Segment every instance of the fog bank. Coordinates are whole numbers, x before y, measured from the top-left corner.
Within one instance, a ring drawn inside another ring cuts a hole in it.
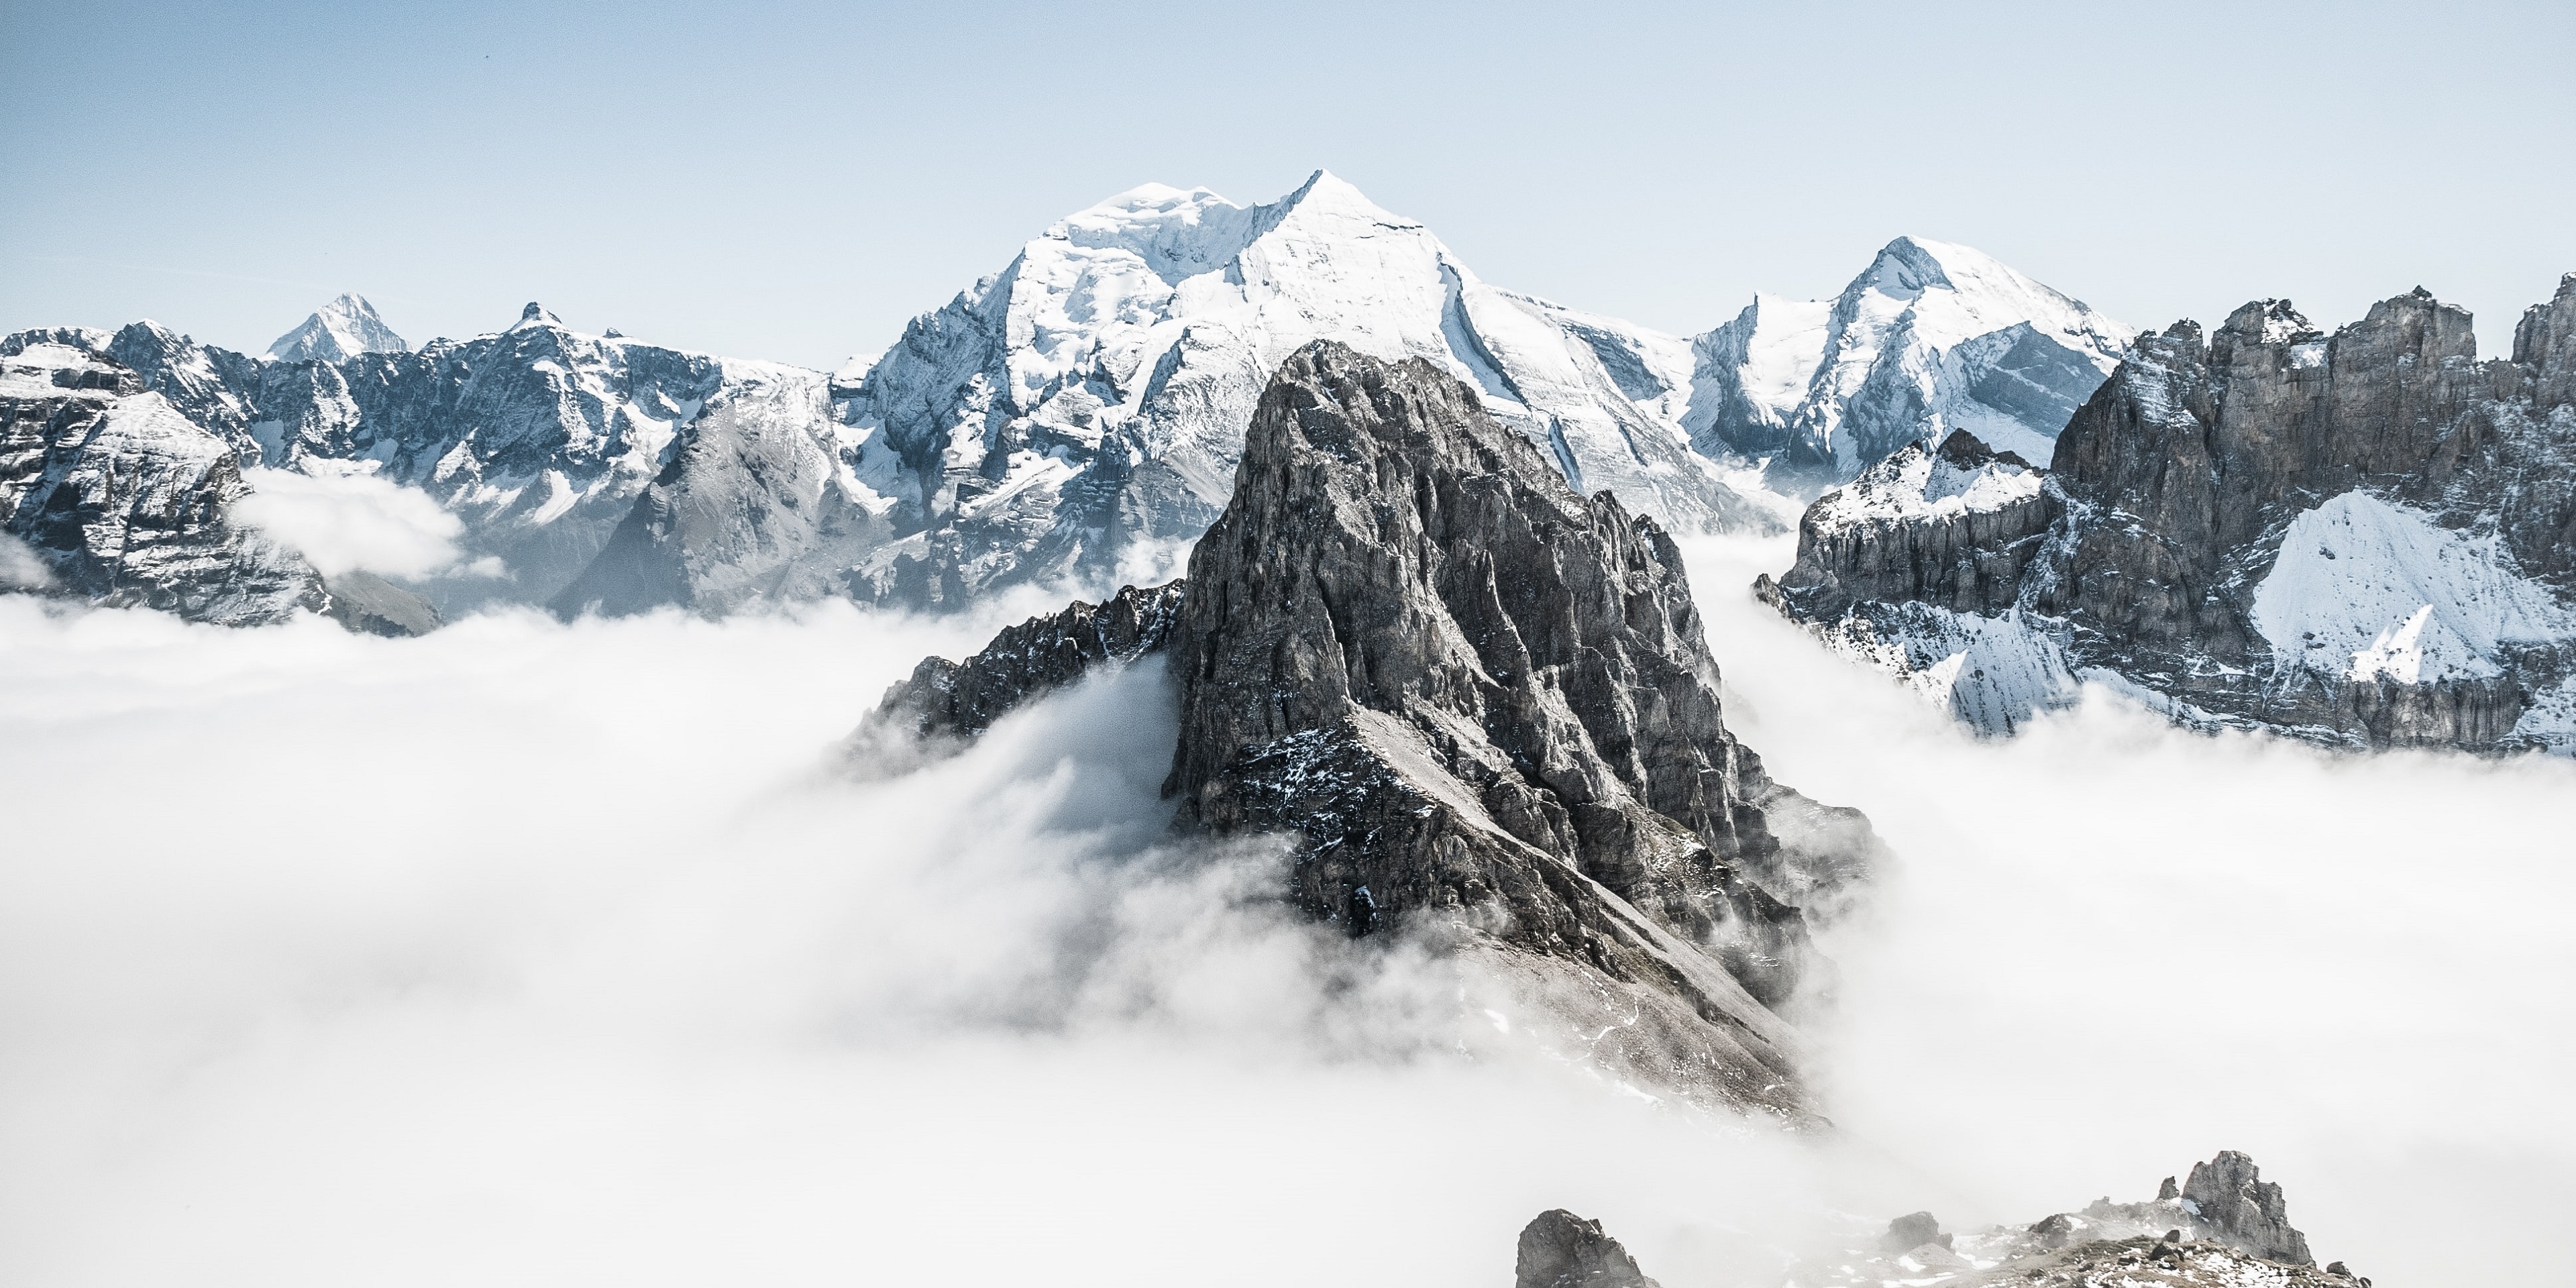
[[[1775,1282],[1785,1247],[1837,1213],[2029,1220],[2106,1193],[2127,1199],[2221,1147],[2252,1151],[2318,1249],[2392,1286],[2554,1269],[2553,1218],[2576,1199],[2576,1122],[2555,1088],[2572,1025],[2564,847],[2576,766],[2412,755],[2350,760],[2274,743],[2182,735],[2107,703],[2044,722],[2013,743],[1977,742],[1886,681],[1831,658],[1743,595],[1753,572],[1786,566],[1779,543],[1705,544],[1692,566],[1739,730],[1786,783],[1869,812],[1902,861],[1871,914],[1827,937],[1844,976],[1819,1078],[1844,1140],[1830,1146],[1653,1103],[1509,1042],[1457,1040],[1458,980],[1403,951],[1324,936],[1271,906],[1276,847],[1176,847],[1157,793],[1172,739],[1167,689],[1151,664],[1040,705],[952,762],[862,785],[828,773],[827,750],[919,656],[970,653],[998,625],[1054,604],[1033,591],[951,623],[828,607],[714,624],[673,616],[563,626],[534,614],[479,616],[417,641],[362,639],[323,623],[238,632],[0,596],[0,771],[13,823],[0,889],[0,1280],[51,1285],[962,1282],[1501,1284],[1521,1222],[1553,1205],[1601,1218],[1667,1286]]]

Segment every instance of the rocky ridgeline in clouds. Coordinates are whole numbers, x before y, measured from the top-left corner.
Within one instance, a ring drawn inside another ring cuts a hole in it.
[[[2182,1187],[2167,1177],[2156,1199],[2122,1204],[2103,1198],[2077,1212],[2057,1213],[2025,1226],[1999,1226],[1973,1233],[1944,1233],[1930,1211],[1892,1219],[1881,1234],[1858,1230],[1844,1246],[1811,1250],[1793,1265],[1784,1281],[1799,1288],[1934,1288],[1951,1285],[1991,1288],[2088,1288],[2093,1285],[2177,1288],[2369,1288],[2371,1282],[2336,1261],[2319,1270],[2302,1233],[2288,1224],[2281,1186],[2261,1181],[2251,1158],[2230,1150],[2194,1167]],[[1540,1214],[1519,1235],[1515,1288],[1655,1288],[1633,1257],[1601,1225],[1560,1209]]]
[[[2126,329],[1970,250],[1899,238],[1836,300],[1801,306],[1764,297],[1733,322],[1696,339],[1661,334],[1485,284],[1429,231],[1321,172],[1278,202],[1240,207],[1210,192],[1148,185],[1068,217],[1026,244],[1005,268],[916,319],[889,350],[835,374],[693,353],[573,330],[534,304],[507,330],[410,349],[362,297],[337,298],[255,358],[202,344],[156,325],[21,334],[19,349],[70,350],[64,369],[112,362],[248,467],[376,478],[420,490],[464,524],[454,567],[412,585],[451,613],[488,601],[546,604],[565,614],[679,608],[704,614],[825,596],[938,608],[1017,582],[1072,580],[1112,585],[1170,565],[1224,507],[1253,408],[1273,370],[1304,343],[1330,338],[1382,359],[1422,358],[1458,379],[1582,493],[1615,492],[1627,508],[1682,533],[1784,529],[1796,503],[1763,485],[1756,461],[1777,457],[1772,483],[1803,495],[1901,444],[1960,427],[2041,445],[2114,361]],[[113,559],[122,528],[90,526],[81,553],[40,547],[40,560]],[[213,592],[171,583],[144,597],[193,613]]]
[[[1294,837],[1288,899],[1307,914],[1361,936],[1399,932],[1477,966],[1580,1037],[1581,1057],[1650,1085],[1802,1117],[1808,1106],[1791,1012],[1813,963],[1807,926],[1841,906],[1868,871],[1878,843],[1858,813],[1819,806],[1776,782],[1723,725],[1718,677],[1671,538],[1609,494],[1578,495],[1527,438],[1483,411],[1471,388],[1424,359],[1387,363],[1327,341],[1297,351],[1273,379],[1252,418],[1231,499],[1192,554],[1185,582],[1028,622],[960,666],[933,658],[889,696],[873,724],[928,736],[971,736],[1014,707],[1104,665],[1162,653],[1179,703],[1179,738],[1166,787],[1183,833]]]
[[[2279,728],[2317,741],[2356,746],[2449,746],[2481,751],[2576,747],[2576,357],[2576,275],[2522,319],[2510,358],[2479,362],[2468,313],[2418,290],[2375,305],[2365,319],[2325,336],[2282,300],[2248,303],[2209,336],[2187,321],[2149,337],[2064,428],[2044,470],[1964,436],[1892,456],[1810,508],[1801,522],[1796,566],[1760,592],[1841,649],[1888,666],[1980,728],[2004,732],[2094,680],[2143,699],[2189,725]]]

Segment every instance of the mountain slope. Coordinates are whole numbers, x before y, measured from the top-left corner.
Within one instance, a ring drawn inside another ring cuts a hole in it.
[[[2044,459],[2067,418],[2108,376],[2135,337],[2132,330],[1968,247],[1900,236],[1833,300],[1799,303],[1762,295],[1734,320],[1694,342],[1696,398],[1687,423],[1702,448],[1773,457],[1770,478],[1784,490],[1811,490],[1850,478],[1909,442],[1935,443],[1957,429],[2032,460]]]
[[[1421,224],[1383,211],[1338,178],[1322,172],[1273,205],[1239,207],[1207,191],[1147,185],[1067,218],[1027,245],[1006,269],[917,320],[884,356],[844,374],[839,411],[858,447],[843,454],[849,477],[880,497],[897,539],[853,567],[827,567],[842,551],[776,555],[777,576],[792,582],[846,581],[859,596],[941,604],[999,583],[1147,568],[1199,533],[1225,502],[1246,425],[1269,373],[1299,345],[1329,337],[1381,358],[1424,357],[1474,386],[1492,414],[1540,445],[1567,477],[1690,531],[1775,527],[1777,508],[1736,491],[1721,464],[1692,449],[1678,418],[1691,393],[1686,343],[1486,286]]]

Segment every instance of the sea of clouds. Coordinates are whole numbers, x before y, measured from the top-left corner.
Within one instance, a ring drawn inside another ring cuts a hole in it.
[[[1165,834],[1171,703],[1152,664],[1042,703],[963,756],[875,782],[847,775],[834,747],[920,656],[968,654],[998,625],[1048,606],[1032,593],[947,621],[826,607],[712,623],[673,615],[564,625],[531,613],[480,615],[419,640],[362,639],[324,623],[242,632],[0,596],[0,768],[12,831],[0,878],[0,1281],[60,1285],[993,1283],[1501,1284],[1520,1224],[1547,1206],[1601,1218],[1666,1285],[1771,1283],[1805,1240],[1927,1206],[1954,1228],[2134,1197],[2223,1147],[2254,1153],[2318,1248],[2391,1285],[2545,1273],[2576,1190],[2576,1119],[2561,1088],[2575,1019],[2566,836],[2576,817],[2576,765],[2424,755],[2341,758],[2270,741],[2183,735],[2107,701],[1983,743],[1754,606],[1741,587],[1786,557],[1778,543],[1706,544],[1692,558],[1738,729],[1786,783],[1868,812],[1900,858],[1869,913],[1832,931],[1841,1001],[1815,1035],[1832,1137],[1798,1137],[1636,1095],[1530,1048],[1453,1041],[1459,981],[1399,945],[1354,944],[1284,917],[1271,902],[1277,847],[1178,845]]]

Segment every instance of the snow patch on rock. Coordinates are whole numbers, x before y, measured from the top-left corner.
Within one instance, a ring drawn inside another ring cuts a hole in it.
[[[2289,524],[2273,568],[2254,594],[2254,625],[2272,646],[2278,667],[2355,680],[2391,679],[2410,684],[2495,677],[2503,672],[2494,659],[2500,644],[2576,637],[2576,623],[2544,587],[2522,576],[2497,536],[2444,529],[2423,512],[2356,491],[2344,493],[2296,516]]]

